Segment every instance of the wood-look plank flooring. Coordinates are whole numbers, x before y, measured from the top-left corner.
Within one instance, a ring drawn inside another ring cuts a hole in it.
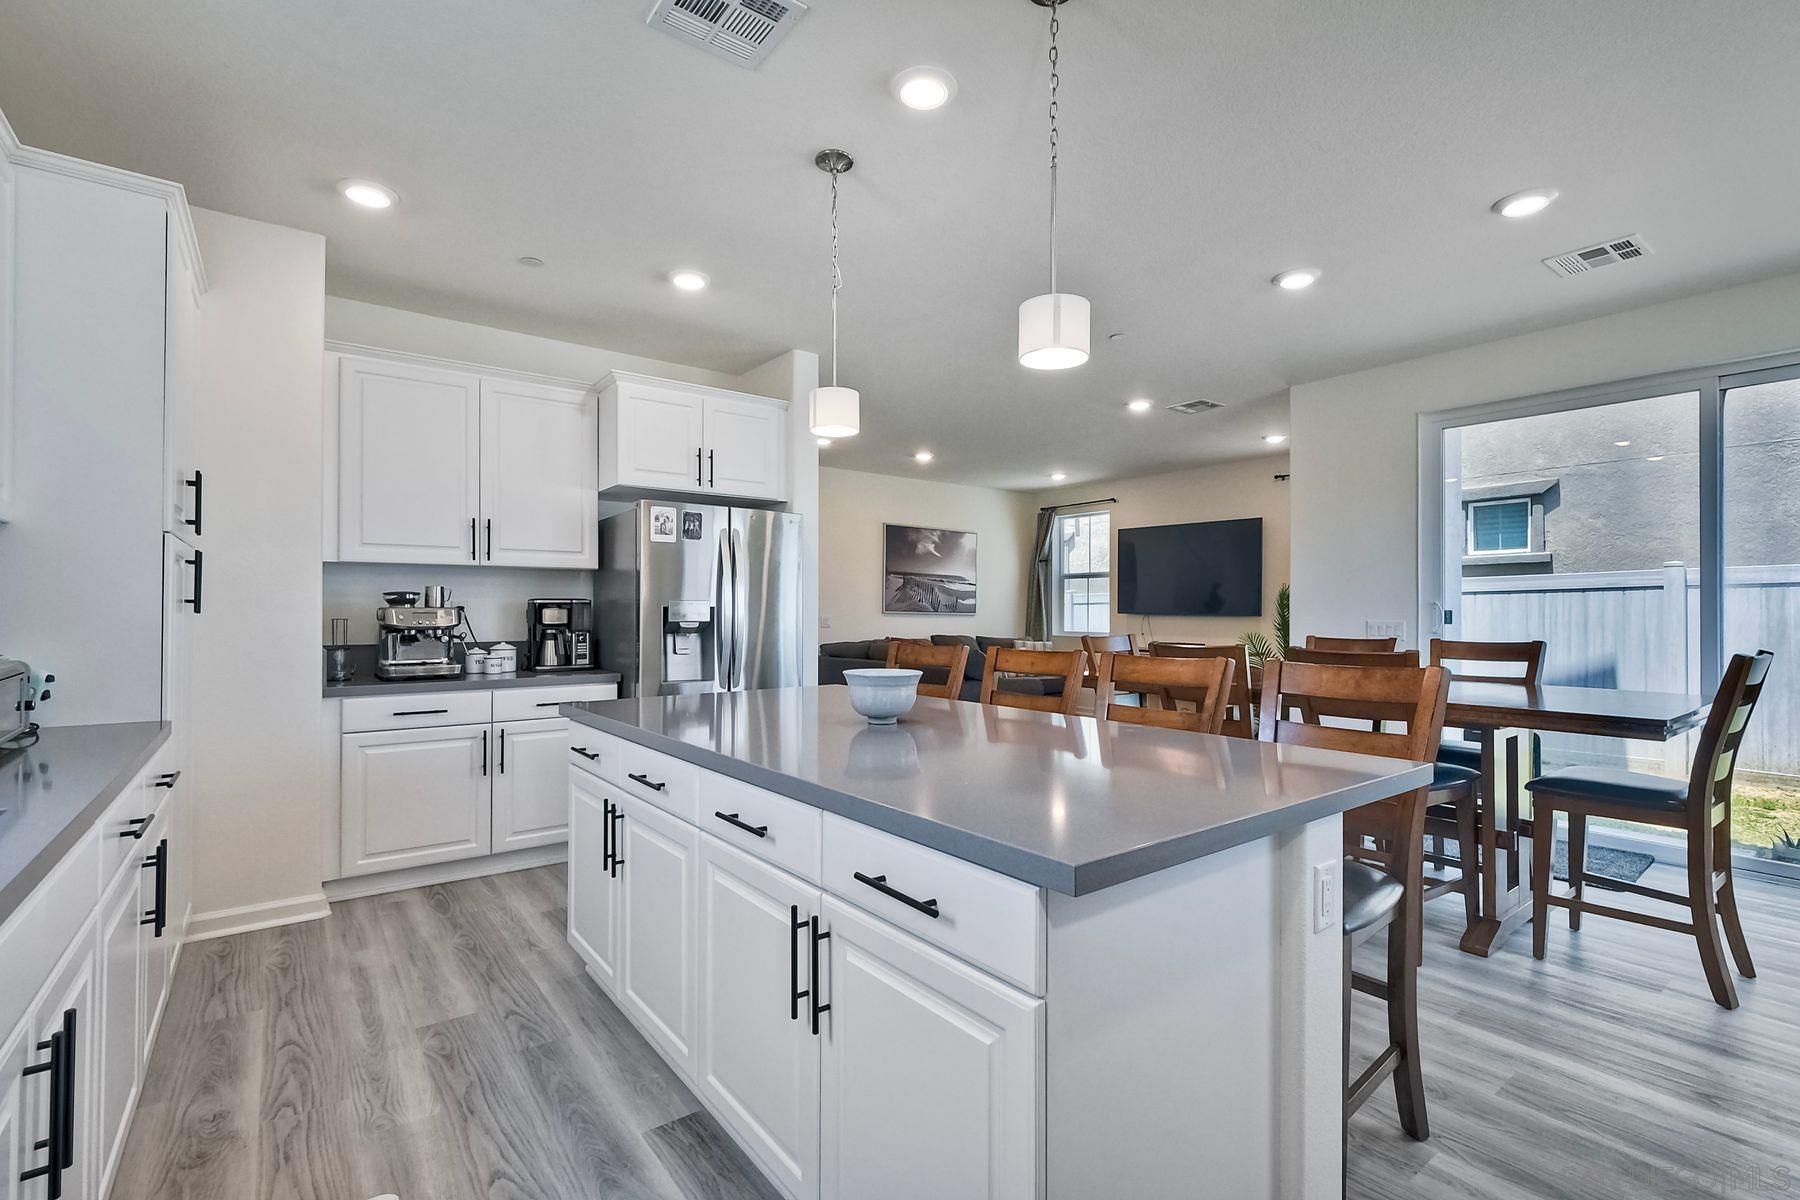
[[[640,1197],[766,1200],[775,1194],[626,1019],[584,974],[564,939],[564,867],[547,868],[337,904],[326,920],[189,945],[184,951],[113,1195],[138,1200],[360,1200],[390,1192],[406,1200],[561,1200]],[[1740,983],[1741,1009],[1726,1013],[1712,1003],[1689,938],[1591,917],[1577,935],[1554,913],[1547,962],[1530,959],[1528,932],[1485,961],[1456,951],[1461,905],[1451,898],[1429,905],[1422,987],[1423,1053],[1432,1138],[1416,1144],[1401,1133],[1386,1089],[1352,1120],[1348,1195],[1364,1200],[1422,1197],[1595,1200],[1778,1195],[1800,1189],[1800,1069],[1800,889],[1740,879],[1740,903],[1760,978]],[[1353,1027],[1356,1053],[1373,1054],[1384,1023],[1379,1004],[1359,998]],[[1646,883],[1682,887],[1676,873],[1657,867]]]
[[[586,976],[564,937],[566,870],[557,866],[335,904],[326,920],[191,944],[183,952],[112,1195],[131,1200],[361,1200],[391,1192],[406,1200],[773,1200],[775,1192],[604,994]]]

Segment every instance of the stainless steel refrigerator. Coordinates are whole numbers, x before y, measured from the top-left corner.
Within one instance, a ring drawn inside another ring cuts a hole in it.
[[[642,500],[632,508],[601,521],[601,563],[596,585],[595,628],[601,667],[623,675],[622,696],[669,695],[796,686],[802,682],[801,517],[786,512]]]

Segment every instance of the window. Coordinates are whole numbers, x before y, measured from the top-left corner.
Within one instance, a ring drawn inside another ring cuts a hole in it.
[[[1467,551],[1470,555],[1530,552],[1532,548],[1530,542],[1532,501],[1527,497],[1477,502],[1468,504],[1467,526],[1468,530]]]
[[[1110,631],[1110,518],[1107,512],[1059,515],[1057,525],[1057,588],[1060,596],[1058,633],[1066,635],[1104,634]]]

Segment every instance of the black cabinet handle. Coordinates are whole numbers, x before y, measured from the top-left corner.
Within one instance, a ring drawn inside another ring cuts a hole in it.
[[[483,777],[487,777],[489,767],[488,754],[489,746],[488,731],[484,729],[481,736],[482,747],[480,769]]]
[[[66,1009],[63,1015],[61,1066],[63,1070],[64,1084],[62,1092],[62,1166],[65,1171],[73,1169],[76,1132],[76,1113],[77,1009]]]
[[[707,487],[715,486],[714,469],[715,464],[713,451],[707,450]]]
[[[181,600],[183,604],[189,605],[197,616],[202,611],[203,563],[203,551],[196,549],[192,558],[183,560],[189,565],[193,567],[194,581],[193,598]]]
[[[153,818],[149,816],[130,818],[127,823],[133,827],[120,831],[117,836],[121,838],[130,838],[134,840],[141,840],[147,830],[148,825]]]
[[[164,789],[173,789],[183,773],[179,770],[175,771],[160,774],[154,782],[153,786]]]
[[[768,830],[767,825],[757,826],[751,825],[741,820],[738,813],[715,812],[715,817],[759,838],[765,838]]]
[[[485,557],[488,561],[492,561],[492,520],[489,518],[484,521],[486,546],[485,551]]]
[[[498,760],[498,772],[503,775],[506,769],[505,762],[506,731],[503,726],[499,732],[498,739],[499,743]]]
[[[597,753],[592,752],[584,747],[571,747],[571,751],[591,761],[597,761],[602,757]]]
[[[166,927],[168,863],[168,842],[166,837],[159,842],[158,849],[151,855],[146,857],[140,865],[140,869],[154,869],[156,873],[154,881],[154,906],[143,914],[140,925],[154,927],[154,937],[161,939]]]
[[[701,486],[703,481],[702,466],[702,449],[696,446],[696,487]]]
[[[540,708],[547,707],[559,707],[564,702],[558,701],[554,701],[550,702],[538,702],[535,706]]]
[[[477,518],[472,516],[469,521],[471,542],[470,557],[471,561],[478,561],[479,541],[477,530]]]
[[[645,774],[628,773],[628,778],[646,787],[659,792],[666,790],[666,784],[662,782],[656,782],[649,779]]]
[[[886,874],[872,877],[856,871],[853,878],[885,895],[906,905],[934,919],[940,918],[941,914],[938,907],[938,902],[935,898],[921,901],[887,885]]]
[[[620,848],[621,843],[619,832],[616,828],[613,834],[613,849],[611,869],[611,874],[616,878],[625,860]],[[611,821],[617,825],[621,825],[625,818],[623,807],[615,804]]]
[[[610,876],[612,865],[612,832],[613,828],[612,817],[613,803],[609,800],[603,800],[603,828],[602,832],[603,854],[603,871]]]
[[[800,989],[799,984],[799,958],[798,943],[795,935],[809,928],[809,921],[801,917],[797,905],[790,905],[790,1020],[798,1020],[800,1016],[800,1001],[810,996],[810,989]]]
[[[446,708],[438,708],[436,709],[394,711],[391,715],[395,717],[404,717],[424,715],[444,715],[450,711]]]
[[[63,1029],[52,1032],[46,1040],[37,1043],[37,1049],[49,1051],[48,1061],[24,1068],[23,1076],[45,1073],[49,1074],[48,1136],[34,1143],[33,1149],[46,1150],[44,1165],[23,1171],[18,1178],[23,1183],[41,1177],[46,1178],[48,1200],[60,1200],[62,1193],[62,1173],[73,1165],[73,1118],[72,1089],[75,1082],[71,1049],[75,1026],[75,1011],[65,1010]]]
[[[809,1001],[811,1034],[818,1036],[820,1029],[819,1017],[830,1010],[831,1004],[820,1004],[821,982],[819,963],[819,946],[830,937],[830,932],[820,932],[818,915],[809,917],[810,940],[809,957],[809,978],[810,990]]]
[[[184,520],[183,524],[191,528],[197,538],[202,533],[203,487],[202,474],[197,468],[190,478],[183,481],[183,486],[193,488],[193,497],[192,516]]]

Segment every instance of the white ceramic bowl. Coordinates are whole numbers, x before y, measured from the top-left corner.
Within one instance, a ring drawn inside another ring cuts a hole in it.
[[[915,669],[887,668],[850,669],[844,672],[852,707],[872,724],[893,724],[914,705],[922,672]]]

